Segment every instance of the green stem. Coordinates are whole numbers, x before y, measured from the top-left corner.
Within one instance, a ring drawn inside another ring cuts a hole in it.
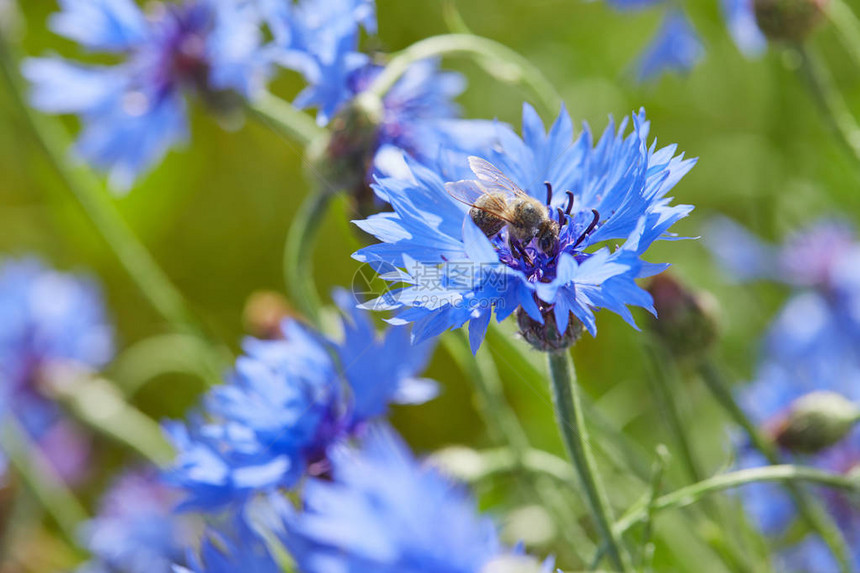
[[[854,61],[856,66],[860,66],[860,22],[850,7],[842,0],[828,0],[826,4],[826,12],[828,17],[841,39],[846,49]]]
[[[164,374],[173,373],[185,374],[199,378],[205,382],[219,378],[222,366],[221,362],[213,362],[211,353],[206,342],[195,336],[179,333],[168,333],[147,338],[130,345],[115,357],[109,368],[109,378],[118,384],[126,399],[130,399],[149,382]]]
[[[557,422],[566,448],[581,482],[587,503],[595,520],[595,524],[601,537],[607,548],[607,554],[615,569],[625,572],[631,570],[628,556],[624,553],[620,539],[613,530],[611,510],[597,474],[596,466],[592,455],[579,397],[579,390],[568,354],[568,352],[548,352],[548,357],[553,399]]]
[[[67,151],[71,140],[59,124],[33,112],[25,100],[14,60],[4,39],[0,35],[0,62],[1,74],[16,107],[29,126],[38,144],[64,183],[77,199],[99,232],[113,251],[129,275],[159,314],[178,329],[204,338],[202,332],[182,296],[122,218],[115,205],[94,174],[83,166],[74,164]]]
[[[671,359],[662,349],[654,343],[648,342],[645,347],[652,366],[653,376],[648,377],[657,405],[681,455],[681,459],[691,482],[697,482],[702,480],[703,476],[699,461],[693,453],[693,449],[688,438],[689,433],[686,428],[673,395],[680,387],[680,381]]]
[[[470,34],[445,34],[424,39],[395,54],[382,72],[373,82],[367,92],[380,98],[384,97],[413,63],[420,60],[445,55],[470,55],[492,75],[502,78],[513,83],[519,83],[531,91],[536,102],[548,113],[554,116],[558,113],[562,100],[552,84],[530,61],[515,51],[495,41]]]
[[[499,451],[494,463],[504,465],[505,461],[513,462],[518,478],[527,474],[535,474],[536,465],[545,464],[548,474],[555,472],[558,479],[558,461],[571,475],[566,463],[551,455],[531,449],[527,435],[506,398],[496,365],[491,355],[486,351],[473,355],[467,338],[461,330],[442,337],[443,344],[461,369],[475,386],[478,398],[478,409],[494,442],[508,446],[501,451],[511,454],[506,457]],[[580,552],[587,538],[585,533],[575,519],[569,509],[550,502],[547,489],[541,486],[540,482],[523,479],[523,484],[530,494],[555,515],[569,544],[568,548],[578,559],[582,559]],[[494,473],[501,470],[489,466],[488,470]]]
[[[322,302],[314,284],[312,267],[314,246],[333,196],[332,194],[316,192],[308,195],[295,215],[290,227],[285,245],[283,262],[285,283],[292,299],[313,324],[319,325]]]
[[[704,473],[690,441],[688,427],[683,420],[675,397],[682,383],[675,360],[657,340],[645,342],[645,349],[651,364],[653,375],[648,377],[658,407],[675,442],[690,483],[701,482],[704,478]],[[713,500],[707,500],[704,504],[703,513],[708,522],[712,526],[714,534],[710,540],[712,547],[736,570],[750,571],[743,554],[737,550],[732,533],[737,530],[730,522],[723,507],[719,505]]]
[[[479,451],[475,451],[467,448],[452,447],[444,449],[433,455],[434,460],[439,460],[445,468],[450,470],[459,478],[473,483],[489,479],[497,475],[515,472],[524,468],[529,474],[545,476],[563,485],[569,486],[578,484],[578,477],[572,470],[569,462],[550,453],[531,448],[520,454],[514,454],[509,447],[502,447]],[[464,449],[469,456],[466,472],[458,472],[456,461]],[[446,464],[449,455],[452,463]]]
[[[3,452],[8,458],[11,464],[20,475],[27,486],[58,525],[65,538],[74,546],[78,544],[77,527],[87,519],[87,512],[55,472],[51,464],[42,453],[41,449],[31,441],[25,430],[13,415],[6,415],[2,425],[2,436]]]
[[[833,81],[826,69],[809,50],[806,46],[797,46],[800,57],[800,66],[799,71],[806,85],[831,128],[839,138],[839,142],[853,158],[856,162],[860,163],[860,127],[839,92],[834,85]]]
[[[268,125],[276,132],[306,147],[325,134],[325,130],[317,125],[312,118],[289,103],[269,93],[265,92],[248,104],[249,112]]]
[[[664,445],[660,444],[657,448],[657,460],[654,466],[653,474],[646,505],[646,515],[644,521],[645,525],[641,543],[642,547],[640,561],[640,567],[642,571],[647,572],[652,570],[654,551],[654,546],[652,542],[654,525],[654,518],[656,511],[656,503],[662,489],[665,469],[670,457],[668,450]]]
[[[76,418],[103,435],[135,451],[156,466],[166,466],[174,460],[175,454],[173,448],[166,440],[158,424],[150,418],[127,403],[115,385],[103,379],[79,377],[72,374],[59,380],[52,387],[57,399],[65,404]]]
[[[513,410],[505,397],[495,364],[490,356],[483,351],[473,356],[464,332],[458,331],[449,336],[444,336],[441,341],[463,371],[475,385],[479,399],[479,410],[494,441],[507,444],[518,458],[529,448],[528,439]]]
[[[699,374],[719,404],[733,420],[737,424],[744,430],[754,448],[761,452],[771,465],[778,465],[782,463],[781,457],[774,445],[763,437],[754,423],[737,403],[722,374],[709,358],[705,358],[698,365]],[[813,530],[817,532],[828,546],[838,561],[841,572],[850,573],[850,553],[840,530],[830,516],[815,501],[808,493],[791,480],[786,480],[786,487],[793,499],[801,516]]]
[[[582,407],[590,424],[598,438],[595,445],[604,457],[617,467],[630,472],[645,484],[650,480],[650,461],[641,447],[618,429],[616,424],[604,416],[586,396],[581,396]],[[509,371],[518,375],[522,383],[532,387],[537,392],[541,391],[545,378],[545,373],[534,365],[525,353],[522,345],[515,344],[509,334],[503,331],[497,323],[492,322],[488,330],[488,340],[495,359]]]
[[[853,492],[860,492],[860,483],[855,479],[822,471],[811,467],[783,464],[741,470],[712,477],[657,498],[653,503],[652,510],[657,511],[682,508],[692,505],[707,495],[753,483],[774,482],[794,485],[798,482],[808,482]],[[613,528],[617,535],[622,535],[635,525],[647,519],[648,511],[648,500],[643,500],[628,510],[615,524]]]

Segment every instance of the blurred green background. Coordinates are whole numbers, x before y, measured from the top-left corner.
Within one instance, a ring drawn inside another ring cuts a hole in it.
[[[661,9],[622,15],[600,2],[568,0],[468,0],[455,5],[473,32],[498,40],[525,55],[557,86],[576,122],[587,121],[598,134],[611,115],[618,119],[644,106],[652,123],[651,134],[663,145],[674,142],[699,164],[675,189],[676,201],[696,205],[696,211],[676,228],[683,235],[698,236],[704,221],[716,213],[725,213],[772,239],[827,214],[860,219],[860,171],[856,162],[838,145],[795,70],[793,56],[775,48],[756,62],[745,59],[730,41],[716,1],[684,3],[708,49],[704,61],[687,77],[667,76],[652,85],[638,86],[631,81],[630,64],[660,24]],[[215,336],[237,351],[243,333],[242,310],[248,296],[259,289],[285,292],[281,262],[285,236],[298,205],[310,190],[299,147],[250,120],[232,132],[224,129],[197,106],[188,148],[174,152],[126,196],[115,199],[123,215]],[[85,269],[101,277],[118,327],[121,348],[170,329],[145,301],[39,150],[24,121],[14,113],[9,94],[0,91],[0,251],[4,256],[36,252],[63,269]],[[651,452],[657,443],[670,442],[648,390],[642,345],[643,336],[606,311],[599,315],[599,339],[585,337],[574,350],[580,380],[614,424]],[[721,303],[722,339],[719,352],[738,381],[750,379],[760,334],[786,294],[774,286],[738,287],[726,283],[699,240],[658,244],[648,254],[648,260],[673,262],[675,273],[694,286],[711,291]],[[416,449],[424,453],[449,444],[490,445],[486,430],[472,402],[473,389],[444,349],[439,348],[428,375],[443,383],[443,395],[429,405],[398,409],[393,420]],[[394,51],[426,36],[447,32],[443,3],[423,0],[377,0],[381,50]],[[343,200],[330,213],[313,258],[320,293],[349,284],[359,265],[348,256],[360,244],[347,222],[350,206]],[[677,387],[691,438],[713,473],[730,462],[726,423],[699,383]],[[518,126],[524,92],[489,77],[470,61],[450,60],[447,65],[466,74],[470,87],[460,100],[467,117],[498,118]],[[524,382],[500,361],[507,393],[536,447],[563,455],[545,386]],[[136,405],[156,419],[182,416],[202,391],[202,382],[190,376],[162,375],[137,394]],[[52,0],[22,1],[21,52],[76,54],[75,47],[47,31],[44,18],[57,7]],[[860,112],[860,81],[832,30],[824,26],[813,39],[854,111]],[[696,569],[696,545],[658,551],[659,570],[706,571],[715,564]],[[284,72],[273,91],[289,99],[301,88],[298,79]],[[110,468],[129,456],[106,443],[101,463]],[[490,509],[502,512],[501,495],[488,489],[482,499]],[[670,475],[679,475],[677,459],[670,467]],[[531,356],[541,369],[541,356]]]

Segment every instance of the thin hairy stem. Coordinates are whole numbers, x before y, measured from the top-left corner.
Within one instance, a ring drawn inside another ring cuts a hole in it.
[[[449,55],[461,55],[470,56],[489,73],[510,83],[520,84],[530,91],[538,104],[549,114],[554,115],[558,113],[562,100],[554,86],[531,62],[515,51],[493,40],[470,34],[461,33],[434,36],[415,43],[394,55],[385,68],[366,91],[382,99],[414,62],[433,57]]]
[[[800,66],[798,70],[806,86],[825,118],[832,131],[836,134],[842,147],[848,152],[858,165],[860,165],[860,127],[835,85],[828,71],[815,55],[811,53],[807,46],[797,46],[800,57]]]
[[[698,502],[711,494],[753,483],[772,482],[795,485],[799,482],[807,482],[853,492],[860,491],[860,484],[854,479],[804,466],[782,464],[741,470],[712,477],[657,498],[653,503],[652,511],[661,511],[684,508]],[[645,520],[648,512],[648,500],[643,500],[628,510],[614,525],[614,531],[620,536],[636,524]]]
[[[726,412],[746,433],[753,447],[763,454],[770,464],[777,465],[782,464],[782,459],[774,445],[763,437],[754,423],[736,401],[729,386],[721,372],[711,360],[707,358],[700,361],[698,368],[699,374],[718,403]],[[788,480],[784,482],[795,503],[802,518],[821,536],[836,558],[843,573],[850,573],[850,553],[843,536],[837,525],[826,511],[801,487],[793,481]]]
[[[569,545],[568,549],[582,561],[581,551],[588,538],[568,506],[560,507],[558,503],[551,503],[545,482],[529,479],[526,474],[539,475],[544,474],[562,480],[573,476],[566,462],[548,454],[531,449],[527,435],[506,398],[495,362],[488,351],[479,352],[477,356],[472,354],[467,338],[463,332],[458,331],[442,338],[442,342],[460,368],[474,385],[477,393],[478,409],[494,441],[507,446],[492,453],[492,457],[485,458],[485,469],[489,474],[513,470],[525,490],[556,516]],[[559,463],[568,471],[562,478],[559,472]]]
[[[860,67],[860,22],[849,5],[843,0],[828,0],[825,8],[828,18],[836,30],[846,50],[854,62],[856,66]]]
[[[312,265],[314,246],[333,196],[328,193],[316,192],[306,198],[295,215],[289,230],[284,250],[283,263],[285,283],[292,299],[311,322],[318,325],[322,303],[314,283]]]
[[[306,147],[314,141],[325,134],[325,130],[317,125],[312,118],[289,103],[269,93],[265,92],[249,103],[248,108],[250,113],[265,123],[276,132]]]
[[[572,460],[574,469],[579,477],[587,504],[591,512],[600,536],[607,548],[607,556],[615,569],[624,572],[632,570],[628,556],[625,552],[619,536],[614,532],[612,525],[613,517],[594,462],[580,403],[579,390],[568,352],[548,352],[548,358],[553,399],[557,422],[566,448]]]
[[[1,438],[4,453],[8,458],[11,465],[17,472],[38,501],[51,516],[57,524],[64,537],[75,547],[78,543],[77,527],[86,520],[88,515],[85,509],[56,473],[50,461],[42,454],[42,450],[33,442],[13,414],[4,416]]]

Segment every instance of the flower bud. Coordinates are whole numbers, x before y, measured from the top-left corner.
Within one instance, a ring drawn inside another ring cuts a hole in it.
[[[256,291],[250,295],[245,304],[243,312],[243,323],[247,332],[257,338],[272,340],[282,338],[281,324],[284,319],[294,314],[287,300],[281,294],[271,291]]]
[[[647,289],[653,298],[657,316],[650,318],[649,327],[665,344],[675,356],[683,358],[698,355],[707,351],[717,341],[719,330],[717,321],[718,305],[715,299],[708,292],[695,292],[688,289],[679,281],[667,273],[663,273],[651,279]]]
[[[787,414],[781,418],[772,432],[773,440],[782,447],[790,451],[809,454],[818,452],[835,444],[847,435],[860,419],[860,407],[840,394],[828,391],[817,391],[805,395],[795,400],[791,405]]]
[[[543,324],[535,320],[520,306],[517,310],[517,320],[520,330],[519,334],[535,349],[545,352],[553,352],[567,349],[577,342],[584,330],[583,324],[571,313],[569,317],[569,322],[565,331],[560,333],[557,326],[554,313],[551,308],[542,310]]]
[[[806,38],[822,18],[824,5],[827,0],[754,0],[754,10],[757,23],[761,31],[771,40],[789,42],[801,42]]]
[[[369,94],[359,94],[340,111],[330,122],[330,134],[324,143],[324,147],[314,152],[318,159],[313,163],[327,185],[334,185],[339,190],[344,190],[355,198],[359,212],[370,215],[373,211],[374,195],[368,184],[369,175],[378,146],[379,130],[383,119],[384,109],[380,99]]]

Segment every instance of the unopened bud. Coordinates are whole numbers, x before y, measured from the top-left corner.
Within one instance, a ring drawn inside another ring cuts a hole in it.
[[[251,294],[247,300],[243,312],[243,322],[246,331],[254,337],[270,340],[282,338],[281,322],[294,314],[286,298],[274,291],[258,291]]]
[[[860,407],[845,397],[837,393],[828,391],[817,391],[805,395],[795,400],[791,405],[787,414],[779,420],[772,432],[774,441],[787,450],[800,453],[815,453],[834,445],[846,436],[860,419]]]
[[[651,279],[647,289],[653,298],[657,316],[650,318],[649,327],[677,357],[686,357],[698,355],[709,350],[718,338],[719,329],[717,320],[718,304],[710,293],[692,291],[668,273],[663,273]]]
[[[330,122],[330,135],[324,143],[323,148],[315,150],[312,155],[316,155],[315,167],[327,183],[347,192],[354,197],[359,211],[363,214],[370,214],[369,210],[374,201],[374,195],[368,184],[370,172],[379,143],[379,130],[384,117],[384,108],[380,98],[364,93],[358,95],[341,110]]]
[[[754,10],[758,27],[770,40],[790,42],[800,42],[804,40],[819,22],[822,18],[826,0],[754,0]]]
[[[552,308],[542,311],[543,324],[529,316],[521,306],[517,310],[517,321],[520,329],[519,334],[535,349],[546,352],[552,352],[564,350],[575,344],[579,339],[584,331],[584,327],[580,320],[570,313],[568,326],[563,333],[559,331]]]

